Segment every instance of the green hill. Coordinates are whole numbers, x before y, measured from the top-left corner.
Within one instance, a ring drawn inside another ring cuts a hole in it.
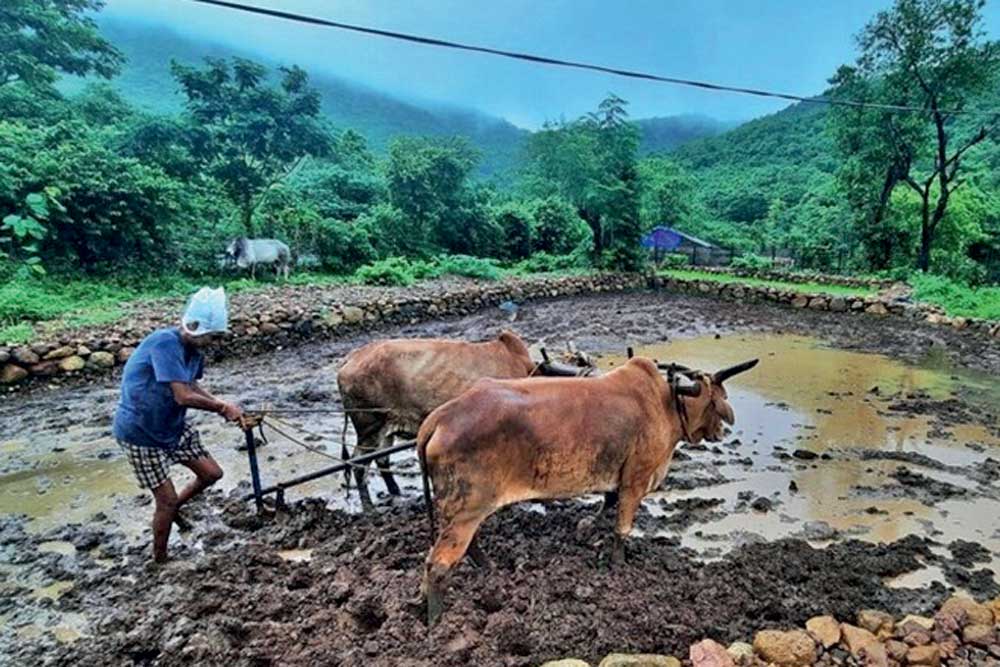
[[[384,152],[390,140],[396,135],[465,136],[482,152],[479,175],[503,177],[516,169],[525,140],[530,133],[502,119],[469,109],[421,106],[354,82],[321,73],[310,72],[311,82],[321,94],[324,111],[336,127],[353,129],[364,135],[375,152]],[[263,60],[254,53],[236,51],[227,46],[194,40],[162,26],[98,16],[101,32],[127,56],[127,64],[113,84],[129,101],[149,111],[161,113],[176,113],[182,109],[183,100],[170,73],[170,59],[189,64],[198,64],[205,58],[239,56]],[[705,116],[681,115],[636,120],[642,132],[641,152],[645,154],[665,152],[692,140],[717,135],[733,126]],[[64,91],[71,94],[82,89],[86,81],[68,78],[60,85]],[[270,66],[281,64],[264,60]]]
[[[706,116],[695,114],[683,114],[681,115],[640,119],[636,121],[641,133],[640,154],[653,154],[671,151],[681,145],[702,138],[717,136],[738,125],[738,123],[726,123]]]
[[[430,109],[406,102],[365,86],[324,74],[310,72],[311,83],[321,94],[324,111],[336,127],[354,129],[364,135],[376,152],[383,152],[392,137],[401,134],[442,136],[447,135],[464,135],[483,152],[479,173],[484,176],[501,175],[512,168],[516,162],[527,132],[504,120],[471,110],[459,109]],[[242,56],[262,61],[271,66],[282,64],[264,59],[253,53],[235,51],[229,47],[193,40],[161,26],[99,17],[101,32],[127,56],[127,64],[112,84],[131,102],[151,112],[175,113],[183,108],[183,100],[170,73],[170,59],[187,64],[198,64],[206,57]],[[62,89],[71,94],[81,89],[86,82],[77,79],[63,81]]]

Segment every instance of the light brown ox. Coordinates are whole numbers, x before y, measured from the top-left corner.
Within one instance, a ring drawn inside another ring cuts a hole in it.
[[[414,437],[421,423],[435,408],[456,397],[483,378],[526,378],[533,375],[572,375],[589,372],[593,368],[576,368],[546,360],[540,363],[532,361],[528,348],[518,334],[504,330],[496,339],[484,342],[472,342],[438,339],[394,339],[370,343],[350,353],[337,376],[340,395],[357,435],[356,455],[374,451],[389,444],[393,436]],[[387,456],[376,463],[390,495],[400,495],[400,489],[388,468],[389,462]],[[370,508],[372,504],[366,481],[366,468],[354,468],[355,477],[363,507]],[[345,445],[343,456],[348,458]]]
[[[503,506],[527,500],[567,498],[589,493],[618,491],[613,561],[624,559],[624,538],[630,533],[640,501],[664,480],[677,442],[718,441],[723,435],[723,421],[732,424],[735,418],[722,381],[757,364],[757,359],[711,374],[688,370],[669,384],[653,360],[636,357],[604,376],[584,379],[486,380],[431,413],[419,431],[417,448],[425,474],[424,483],[432,524],[434,507],[441,516],[441,529],[427,559],[422,589],[427,601],[430,623],[442,612],[447,572],[467,551],[477,564],[485,564],[485,558],[473,540],[484,519]],[[432,506],[428,478],[432,481],[435,499]]]

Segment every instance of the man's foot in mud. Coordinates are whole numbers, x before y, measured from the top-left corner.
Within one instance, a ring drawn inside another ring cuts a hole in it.
[[[181,533],[187,533],[194,527],[179,511],[175,513],[173,522],[178,528]]]

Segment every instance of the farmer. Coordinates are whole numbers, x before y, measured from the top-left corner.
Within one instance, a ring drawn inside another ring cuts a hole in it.
[[[227,330],[228,308],[224,289],[202,288],[190,298],[179,327],[160,329],[148,335],[130,357],[123,371],[120,400],[114,420],[113,434],[128,458],[140,487],[151,491],[156,502],[152,521],[154,562],[162,563],[167,559],[167,546],[172,523],[176,521],[182,530],[188,526],[178,514],[178,508],[222,477],[223,470],[201,444],[199,433],[185,418],[188,407],[216,413],[231,421],[239,420],[243,413],[238,406],[215,397],[197,384],[203,373],[204,359],[201,350],[218,341]],[[181,463],[195,473],[195,479],[177,493],[170,477],[169,468],[174,463]]]

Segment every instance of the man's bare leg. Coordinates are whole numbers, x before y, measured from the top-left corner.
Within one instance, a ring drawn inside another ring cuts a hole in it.
[[[223,471],[217,462],[210,456],[181,462],[195,474],[195,479],[186,485],[177,496],[177,503],[178,507],[183,505],[204,490],[218,481],[223,477]]]
[[[178,503],[178,498],[172,481],[168,479],[151,491],[155,501],[155,506],[152,523],[153,537],[153,557],[155,562],[160,563],[167,561],[167,547],[172,524],[176,514]]]

